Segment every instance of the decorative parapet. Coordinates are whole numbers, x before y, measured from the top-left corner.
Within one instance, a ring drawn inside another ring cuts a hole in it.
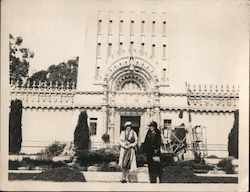
[[[192,108],[196,108],[194,109],[201,108],[212,108],[231,109],[233,110],[238,108],[239,98],[239,86],[234,86],[225,85],[227,86],[219,85],[198,85],[192,84],[194,85],[188,84],[186,82],[187,99],[188,105]]]
[[[32,107],[53,106],[59,106],[63,107],[72,105],[74,102],[74,98],[76,87],[74,81],[71,85],[68,81],[65,86],[65,84],[58,82],[52,83],[51,81],[48,85],[46,82],[41,82],[35,83],[35,82],[31,85],[29,81],[27,81],[27,83],[20,84],[19,82],[15,83],[11,82],[10,87],[10,99],[12,100],[19,99],[23,101],[23,106],[26,107]]]

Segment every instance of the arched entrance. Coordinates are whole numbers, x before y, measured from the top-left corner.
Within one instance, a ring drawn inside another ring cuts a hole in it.
[[[155,103],[155,93],[158,89],[158,78],[154,69],[149,63],[144,60],[140,58],[134,57],[127,57],[118,60],[109,67],[105,76],[106,85],[107,87],[107,99],[108,107],[111,109],[112,113],[108,118],[108,125],[111,137],[111,139],[113,134],[113,141],[118,141],[119,136],[121,128],[127,120],[132,121],[132,127],[137,133],[139,139],[143,137],[145,130],[141,130],[145,128],[149,120],[148,116],[147,109],[154,107]]]

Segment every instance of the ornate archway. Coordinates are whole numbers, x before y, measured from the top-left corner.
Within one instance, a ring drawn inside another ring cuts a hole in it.
[[[129,57],[122,58],[114,62],[108,69],[105,76],[105,82],[106,80],[108,86],[108,90],[113,92],[117,92],[121,91],[126,92],[126,91],[131,92],[139,92],[137,91],[144,92],[149,92],[155,90],[155,88],[158,84],[159,81],[156,73],[154,69],[151,65],[151,64],[140,58],[131,56]]]

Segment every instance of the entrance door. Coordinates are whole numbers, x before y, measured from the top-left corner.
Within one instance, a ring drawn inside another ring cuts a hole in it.
[[[120,121],[121,123],[120,127],[120,131],[122,130],[124,125],[126,121],[130,121],[132,124],[132,128],[137,134],[137,136],[139,136],[140,120],[140,116],[121,116],[121,121]]]

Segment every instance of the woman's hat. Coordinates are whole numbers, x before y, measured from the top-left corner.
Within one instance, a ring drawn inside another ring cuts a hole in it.
[[[150,122],[149,127],[151,126],[155,128],[157,128],[157,123],[155,121],[151,121],[153,122]]]
[[[124,125],[124,127],[131,126],[132,126],[132,123],[129,121],[127,121]]]

